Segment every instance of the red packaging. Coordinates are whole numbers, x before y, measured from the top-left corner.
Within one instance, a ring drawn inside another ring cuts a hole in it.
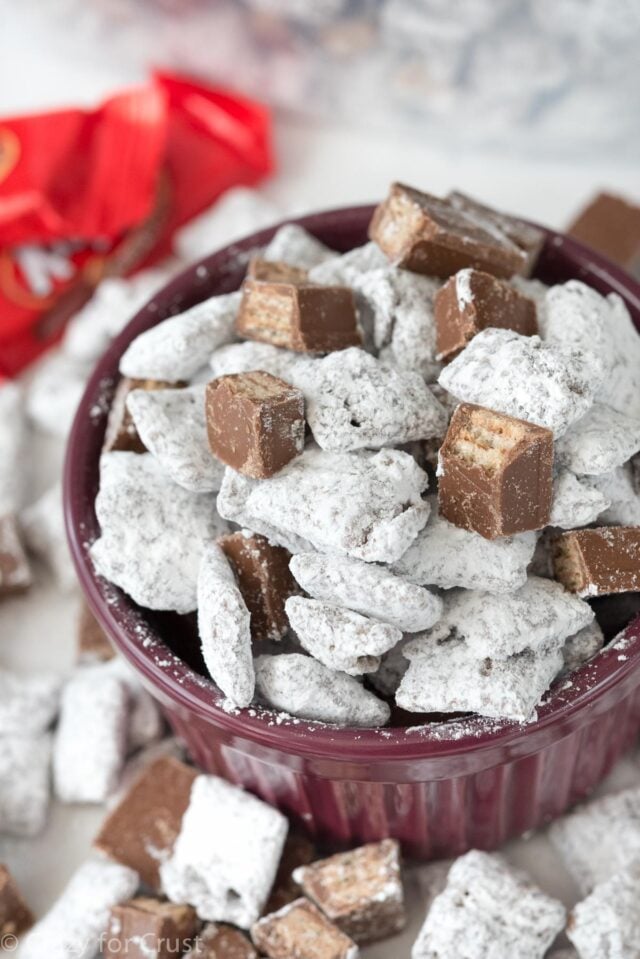
[[[98,282],[106,275],[124,275],[169,253],[173,231],[212,203],[223,191],[236,184],[254,184],[272,170],[269,111],[252,101],[170,74],[157,72],[147,85],[114,95],[94,110],[71,110],[0,120],[0,372],[12,376],[58,338],[67,319],[90,298]]]

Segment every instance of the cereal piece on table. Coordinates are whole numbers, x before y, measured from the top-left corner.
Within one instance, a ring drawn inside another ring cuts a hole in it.
[[[229,925],[209,923],[198,933],[194,947],[185,953],[184,959],[259,959],[258,954],[251,943],[242,932]]]
[[[591,529],[575,529],[561,534],[554,542],[553,556],[555,576],[568,590],[581,596],[597,596],[618,593],[640,591],[640,527],[624,527],[614,526]]]
[[[0,735],[0,832],[15,836],[33,837],[42,831],[48,815],[50,796],[50,778],[51,738],[49,734],[33,735],[16,734]]]
[[[138,887],[139,877],[134,871],[116,863],[100,860],[89,860],[77,869],[61,895],[44,917],[39,920],[21,944],[20,959],[94,959],[108,926],[110,912],[113,907],[134,895]]]
[[[282,547],[273,545],[264,537],[245,530],[220,537],[217,541],[234,571],[239,588],[251,617],[251,637],[257,641],[271,640],[278,641],[288,632],[288,621],[283,607],[287,598],[297,592],[298,588],[289,567],[290,553]]]
[[[164,722],[156,701],[140,682],[137,674],[127,660],[119,656],[109,661],[107,665],[103,667],[105,674],[110,674],[120,680],[125,686],[128,696],[127,735],[127,756],[161,738],[164,730]]]
[[[21,540],[17,519],[12,513],[0,517],[0,599],[4,597],[22,592],[31,587],[33,579],[31,568]]]
[[[478,270],[464,269],[448,280],[435,296],[435,318],[437,330],[437,345],[438,357],[450,359],[457,355],[480,330],[490,327],[510,329],[526,336],[538,333],[535,304],[506,283],[489,274]]]
[[[183,313],[165,320],[138,336],[129,346],[120,360],[120,373],[127,377],[167,381],[187,380],[208,363],[212,353],[220,346],[234,340],[234,324],[241,297],[239,291],[210,298],[192,307]]]
[[[448,521],[490,539],[543,528],[549,523],[553,486],[553,436],[550,430],[481,407],[462,403],[454,413],[439,455],[438,478],[438,495],[439,511]]]
[[[205,544],[227,530],[227,526],[215,512],[213,496],[188,492],[165,476],[152,455],[119,452],[105,454],[101,458],[100,488],[96,501],[96,512],[101,528],[101,537],[91,546],[90,555],[98,572],[128,594],[140,605],[152,609],[172,609],[183,614],[196,609],[198,572]]]
[[[640,489],[636,489],[631,464],[626,464],[609,473],[591,477],[590,482],[609,502],[608,507],[597,517],[602,524],[633,526],[640,525]]]
[[[210,675],[227,698],[234,706],[241,707],[248,706],[252,701],[254,689],[254,676],[251,641],[250,614],[225,553],[217,543],[210,543],[205,547],[198,579],[198,628],[204,662]]]
[[[276,233],[262,253],[264,259],[270,261],[282,261],[299,268],[309,270],[335,257],[336,253],[318,240],[303,228],[295,224],[284,224]]]
[[[156,392],[136,389],[129,394],[127,401],[128,410],[145,447],[174,482],[188,490],[199,493],[219,490],[225,466],[211,454],[208,443],[205,403],[205,383],[182,389],[166,389]]]
[[[262,699],[274,708],[300,718],[344,726],[367,727],[384,726],[389,720],[390,713],[389,706],[366,689],[354,678],[344,673],[329,669],[311,657],[295,653],[292,654],[261,655],[255,660],[256,678],[256,688]]]
[[[183,816],[188,806],[192,787],[198,772],[172,756],[159,758],[144,769],[118,804],[106,817],[94,842],[96,848],[111,858],[137,871],[145,884],[156,890],[160,887],[159,866],[170,854],[180,829]]]
[[[253,796],[215,776],[199,775],[194,783],[188,808],[183,818],[181,829],[170,856],[160,867],[163,890],[170,900],[192,904],[201,919],[231,923],[245,929],[258,919],[270,893],[282,852],[289,824],[281,813]]]
[[[19,675],[0,668],[0,735],[40,734],[44,732],[50,727],[58,712],[62,679],[59,675],[31,673],[24,675]]]
[[[177,230],[172,241],[175,252],[184,261],[193,262],[210,254],[214,251],[275,223],[282,216],[279,208],[257,190],[246,187],[234,187],[224,192],[214,203]]]
[[[458,191],[453,191],[448,194],[447,199],[453,207],[461,211],[472,220],[491,232],[492,228],[505,236],[526,254],[526,260],[522,270],[524,275],[529,276],[532,272],[544,243],[545,235],[543,230],[512,215],[498,211],[481,203],[465,194]]]
[[[252,257],[247,272],[247,278],[264,282],[279,283],[304,284],[310,279],[307,270],[282,261],[272,261],[259,257]]]
[[[634,275],[640,277],[640,208],[619,196],[603,192],[595,196],[581,211],[567,229],[567,234],[593,248]]]
[[[436,622],[442,612],[442,602],[440,598],[422,587],[408,582],[393,574],[389,569],[346,557],[308,552],[298,554],[291,558],[290,567],[295,578],[302,588],[313,598],[328,603],[345,607],[356,612],[390,624],[405,632],[415,632],[429,628]]]
[[[14,879],[5,865],[0,864],[0,942],[9,945],[11,941],[8,937],[16,937],[28,929],[34,923],[34,917]]]
[[[607,299],[591,287],[577,280],[572,280],[564,284],[553,286],[547,290],[544,308],[540,316],[541,338],[558,349],[578,349],[584,354],[593,377],[601,383],[610,375],[615,363],[615,340],[611,333],[611,305]]]
[[[315,440],[326,451],[346,452],[364,448],[374,449],[442,435],[446,427],[446,414],[419,374],[409,371],[397,372],[361,349],[351,348],[326,356],[313,371],[306,391],[307,405],[307,419]]]
[[[55,793],[62,802],[104,802],[115,789],[124,764],[129,703],[127,690],[123,682],[113,674],[108,665],[81,666],[66,684],[62,694],[60,717],[54,741],[53,758],[53,776]]]
[[[395,450],[384,450],[374,454],[362,451],[351,453],[330,453],[310,447],[267,483],[257,483],[230,470],[226,471],[217,503],[220,515],[263,535],[294,553],[312,549],[349,555],[371,562],[392,562],[399,559],[426,523],[430,507],[420,496],[428,482],[427,476],[408,454]]]
[[[5,381],[0,384],[0,516],[14,514],[21,507],[24,484],[24,474],[23,467],[26,437],[26,428],[23,391],[15,382]]]
[[[592,377],[585,354],[579,349],[561,349],[543,342],[537,336],[525,337],[510,330],[487,329],[480,332],[456,358],[442,370],[438,382],[462,402],[476,404],[552,430],[557,438],[587,411],[594,399],[601,382]]]
[[[305,429],[304,398],[300,390],[266,372],[254,371],[246,373],[224,376],[210,382],[206,389],[206,418],[210,451],[220,460],[237,471],[255,479],[270,478],[304,450]]]
[[[328,920],[308,899],[300,898],[289,904],[279,911],[263,918],[254,923],[251,930],[252,939],[259,950],[271,959],[344,959],[359,959],[359,947],[335,925]]]
[[[579,478],[568,469],[561,469],[554,480],[554,489],[549,521],[551,526],[567,529],[583,526],[593,522],[609,507],[610,502],[603,493],[591,486],[589,482]]]
[[[77,584],[77,579],[67,542],[62,501],[62,489],[59,483],[52,487],[37,500],[21,512],[19,519],[24,541],[29,551],[40,558],[50,569],[60,588],[70,592]]]
[[[452,525],[433,508],[427,524],[404,554],[393,566],[393,571],[398,575],[420,585],[432,585],[447,589],[457,587],[482,590],[498,594],[511,592],[523,585],[527,576],[527,567],[534,554],[536,539],[534,532],[523,533],[497,540],[488,540],[477,533]]]
[[[193,940],[198,927],[197,917],[192,907],[183,904],[179,905],[147,897],[138,897],[114,906],[111,911],[101,956],[118,956],[125,954],[134,959],[169,959],[173,956],[181,955],[188,943]]]
[[[324,353],[362,344],[362,337],[358,324],[355,301],[352,290],[347,287],[245,280],[242,290],[242,298],[235,329],[240,336],[303,353]]]
[[[376,242],[395,265],[412,271],[446,278],[466,267],[484,270],[498,277],[508,277],[523,270],[526,262],[526,255],[503,234],[493,228],[482,226],[447,201],[394,182],[386,200],[376,208],[369,229],[369,237]]]
[[[388,260],[376,243],[370,242],[340,255],[336,255],[320,264],[313,267],[309,270],[309,278],[312,282],[316,282],[324,285],[340,285],[355,286],[358,278],[371,271],[381,268],[388,268]]]
[[[386,938],[400,931],[406,923],[403,889],[400,871],[400,856],[398,842],[387,839],[380,842],[368,844],[347,852],[340,853],[297,869],[293,875],[306,896],[319,907],[326,916],[348,936],[357,943],[364,943]]]
[[[596,402],[585,415],[572,426],[557,443],[557,455],[559,462],[575,473],[583,475],[599,475],[607,473],[622,465],[640,449],[640,420],[628,416],[600,403]]]
[[[640,939],[638,933],[640,926],[640,867],[623,870],[597,886],[586,899],[578,903],[570,913],[567,925],[567,936],[579,951],[579,959],[640,959]]]
[[[563,647],[564,667],[564,672],[572,672],[593,658],[602,648],[604,644],[604,634],[596,620],[584,627],[574,635],[567,638]]]
[[[77,658],[80,663],[95,662],[105,662],[115,657],[115,651],[106,634],[98,622],[87,602],[83,598],[77,620]]]
[[[56,352],[47,355],[37,368],[27,390],[26,407],[29,418],[40,430],[63,439],[68,434],[84,391],[90,370],[88,366],[60,352]]]
[[[524,959],[542,959],[565,923],[565,909],[561,903],[545,894],[525,874],[514,871],[499,857],[474,850],[456,860],[449,872],[446,888],[434,901],[412,950],[412,959],[485,959],[490,956]]]
[[[151,394],[157,391],[162,391],[179,387],[182,384],[165,381],[124,377],[119,382],[113,397],[104,438],[103,452],[120,451],[142,453],[146,452],[146,447],[139,434],[128,406],[129,395],[135,390],[147,392]]]
[[[285,608],[290,623],[303,647],[328,668],[343,671],[350,675],[359,675],[376,670],[379,664],[379,657],[398,643],[402,637],[402,632],[397,627],[371,619],[347,609],[303,597],[292,596],[286,601]]]
[[[586,895],[597,885],[608,880],[615,874],[631,866],[640,860],[640,787],[635,787],[584,803],[554,822],[549,829],[549,838],[577,883],[582,893]]]
[[[228,344],[215,351],[211,358],[210,364],[213,376],[217,378],[225,375],[251,372],[257,370],[269,373],[273,376],[304,390],[304,379],[309,370],[319,363],[320,359],[256,341],[249,340],[239,343]]]
[[[299,887],[293,876],[295,870],[312,862],[317,854],[312,841],[300,832],[289,831],[287,837],[278,869],[269,898],[262,913],[266,915],[275,912],[297,899],[300,894]]]

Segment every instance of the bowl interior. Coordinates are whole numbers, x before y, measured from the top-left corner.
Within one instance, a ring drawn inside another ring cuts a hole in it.
[[[276,225],[209,256],[177,277],[137,314],[110,347],[95,369],[78,411],[69,441],[64,480],[65,512],[69,539],[79,578],[94,613],[114,642],[146,679],[160,698],[164,696],[230,729],[269,740],[274,736],[274,715],[270,710],[255,709],[224,712],[218,688],[207,678],[199,646],[195,617],[155,612],[138,607],[129,597],[94,573],[87,549],[99,534],[94,505],[99,479],[99,458],[110,404],[118,376],[118,359],[130,342],[144,330],[208,297],[237,289],[243,280],[249,258],[259,248],[265,245],[276,231]],[[409,754],[416,750],[452,751],[518,733],[518,724],[478,719],[458,720],[443,716],[440,722],[395,710],[391,729],[354,731],[283,719],[278,726],[289,725],[298,749],[331,750],[342,741],[355,739],[363,752],[396,745]],[[608,640],[627,625],[624,660],[611,647],[572,675],[571,689],[560,683],[552,688],[529,731],[583,707],[606,688],[636,668],[640,655],[640,593],[594,600],[593,605]],[[630,277],[575,241],[547,230],[547,238],[534,276],[549,284],[579,278],[603,293],[617,292],[624,298],[640,331],[640,288]],[[356,207],[307,216],[296,221],[336,251],[343,252],[367,242],[367,228],[373,207]],[[406,736],[406,726],[420,729],[420,736]]]

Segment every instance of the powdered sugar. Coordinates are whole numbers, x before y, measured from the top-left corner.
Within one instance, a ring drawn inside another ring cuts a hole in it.
[[[606,299],[589,286],[577,280],[572,280],[564,284],[551,287],[546,293],[545,308],[540,320],[541,335],[545,341],[562,349],[579,349],[583,354],[594,379],[601,384],[610,374],[615,362],[615,346],[610,333],[610,308]]]
[[[50,798],[50,776],[51,738],[50,734],[28,735],[22,733],[5,735],[0,732],[0,834],[31,837],[40,833],[46,822]]]
[[[301,227],[295,224],[287,224],[278,229],[278,230],[263,252],[263,259],[270,261],[281,261],[305,269],[310,269],[334,258],[336,254],[326,246]]]
[[[574,472],[579,474],[598,475],[610,472],[623,464],[640,449],[640,421],[603,404],[596,402],[585,415],[572,426],[558,442],[556,452],[559,461]]]
[[[579,478],[568,469],[561,469],[554,481],[554,489],[552,505],[549,519],[550,525],[566,529],[570,529],[586,525],[595,521],[610,504],[606,496],[587,481]]]
[[[53,674],[43,674],[33,673],[22,676],[0,668],[0,735],[40,734],[46,731],[57,715],[62,683],[62,678]]]
[[[640,959],[640,943],[638,937],[640,926],[640,865],[617,873],[607,881],[597,886],[590,895],[573,909],[570,915],[567,930],[568,937],[578,949],[581,959]]]
[[[261,342],[249,340],[245,342],[230,344],[221,347],[213,353],[210,362],[212,376],[216,378],[223,375],[249,372],[259,370],[269,373],[303,390],[306,376],[321,360]]]
[[[570,673],[590,660],[604,646],[604,634],[596,620],[583,628],[574,635],[567,638],[563,647],[564,671]]]
[[[626,464],[609,473],[591,477],[591,484],[609,501],[609,505],[598,517],[600,524],[640,525],[640,492],[636,488],[630,464]]]
[[[59,586],[64,590],[71,590],[77,585],[77,579],[69,551],[65,529],[62,498],[62,489],[60,484],[56,484],[40,497],[35,503],[23,510],[20,516],[20,523],[27,547],[45,562],[52,571]]]
[[[3,382],[0,386],[0,515],[14,512],[22,505],[23,485],[22,459],[24,450],[25,434],[25,421],[22,390],[13,382]]]

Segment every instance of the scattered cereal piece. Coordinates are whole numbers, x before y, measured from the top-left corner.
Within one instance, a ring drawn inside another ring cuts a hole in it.
[[[564,927],[565,910],[561,903],[542,892],[526,875],[513,871],[499,857],[474,850],[456,860],[449,872],[446,888],[434,901],[412,951],[412,959],[485,959],[490,955],[528,959],[542,959],[547,949]]]
[[[234,339],[233,328],[241,297],[239,292],[209,298],[181,314],[167,319],[138,336],[129,346],[120,360],[120,371],[122,375],[135,378],[172,381],[189,379],[201,367],[208,363],[211,355],[216,348]]]
[[[557,443],[557,457],[562,464],[577,474],[598,475],[608,473],[622,465],[640,449],[640,420],[628,416],[600,403],[595,403],[585,415],[572,426]]]
[[[119,903],[131,897],[136,892],[139,879],[134,871],[118,864],[99,860],[89,860],[77,869],[62,894],[49,911],[34,927],[21,944],[20,959],[76,959],[91,959],[100,948],[101,940],[108,926],[110,910]]]
[[[264,259],[271,261],[282,261],[297,267],[309,270],[335,257],[335,251],[330,249],[301,227],[295,224],[286,224],[280,227],[263,252]]]
[[[486,206],[465,194],[458,191],[451,191],[447,198],[449,203],[479,225],[490,232],[496,230],[505,236],[521,250],[526,256],[526,262],[523,266],[522,271],[527,277],[532,272],[544,243],[545,235],[543,230],[521,219]]]
[[[570,530],[560,535],[554,542],[553,556],[555,576],[568,590],[581,596],[595,596],[616,593],[640,591],[640,527],[616,527]]]
[[[0,942],[9,946],[10,942],[9,937],[16,937],[28,929],[34,922],[33,915],[21,893],[21,892],[6,866],[0,863]]]
[[[379,656],[397,644],[403,636],[397,627],[367,618],[350,610],[311,599],[294,596],[287,600],[285,607],[291,625],[303,647],[328,668],[343,671],[351,675],[359,675],[376,670],[379,664]]]
[[[447,277],[466,267],[480,269],[501,277],[507,277],[524,269],[527,259],[524,253],[491,224],[485,223],[481,225],[449,202],[398,183],[393,183],[387,198],[375,211],[369,229],[370,238],[376,242],[396,266],[419,273]]]
[[[640,208],[621,197],[609,193],[601,192],[592,198],[568,228],[566,232],[588,246],[598,251],[633,274],[640,275]]]
[[[429,513],[429,505],[420,497],[427,484],[427,476],[409,455],[395,450],[386,450],[376,453],[331,453],[308,447],[304,452],[267,483],[257,483],[227,469],[218,499],[219,514],[261,534],[295,553],[313,548],[346,554],[371,562],[392,562],[399,559],[425,524]]]
[[[241,343],[228,344],[215,351],[211,358],[210,364],[214,377],[250,372],[257,370],[264,371],[303,390],[303,382],[305,375],[319,363],[320,359],[256,341],[249,340]]]
[[[405,632],[415,632],[429,628],[436,622],[442,612],[442,600],[422,587],[410,583],[394,575],[390,570],[347,557],[307,552],[292,557],[290,565],[291,571],[302,588],[315,599],[347,608],[356,612],[390,624]]]
[[[245,530],[219,537],[218,544],[232,567],[241,593],[251,617],[251,636],[254,641],[281,640],[288,630],[288,623],[284,606],[286,599],[298,591],[297,585],[289,568],[290,553],[282,547],[273,545],[265,538]]]
[[[160,887],[159,866],[170,854],[181,826],[197,771],[171,756],[162,756],[143,769],[139,776],[105,820],[94,842],[96,848],[111,858],[137,871],[144,883],[155,889]]]
[[[567,936],[579,951],[580,959],[640,959],[640,942],[638,935],[640,924],[640,867],[623,870],[597,886],[586,899],[576,905],[570,914],[567,926]]]
[[[312,862],[316,855],[316,850],[311,840],[301,833],[289,830],[273,887],[263,912],[264,916],[279,910],[299,897],[299,887],[293,876],[295,870]]]
[[[217,378],[206,387],[206,419],[210,449],[217,458],[237,471],[256,479],[270,478],[304,450],[305,431],[304,398],[300,390],[266,372],[254,371]]]
[[[22,676],[0,668],[0,735],[36,735],[44,732],[50,727],[58,712],[62,679],[58,675],[32,673]]]
[[[115,957],[124,954],[134,959],[167,959],[182,954],[187,944],[193,940],[198,927],[195,911],[189,905],[178,905],[146,897],[138,897],[114,906],[109,918],[102,955]]]
[[[134,391],[146,391],[150,394],[178,387],[183,384],[147,379],[138,379],[123,377],[119,382],[114,394],[107,423],[103,448],[104,452],[115,451],[142,453],[146,452],[146,447],[139,434],[128,406],[129,395]]]
[[[527,567],[533,556],[536,542],[535,534],[530,532],[492,541],[488,540],[476,533],[454,526],[432,509],[428,523],[405,553],[393,566],[394,572],[414,583],[439,586],[446,589],[457,587],[482,590],[493,593],[509,593],[523,585],[526,580]]]
[[[151,744],[162,737],[164,729],[164,723],[156,701],[140,682],[138,675],[125,659],[119,656],[110,660],[107,666],[103,666],[104,673],[108,673],[117,678],[124,684],[128,697],[127,728],[127,751],[128,755]]]
[[[403,889],[400,871],[400,855],[398,843],[394,840],[387,839],[380,842],[369,844],[296,869],[294,877],[307,897],[312,900],[335,925],[357,943],[371,942],[389,937],[400,931],[406,923]]]
[[[357,945],[328,920],[313,904],[304,898],[299,898],[279,911],[255,922],[251,930],[252,938],[257,947],[271,959],[337,959],[359,959],[359,950]]]
[[[37,427],[47,433],[65,438],[71,427],[75,414],[84,391],[90,369],[85,365],[59,352],[48,355],[38,366],[28,388],[26,400],[26,408],[30,419]]]
[[[271,261],[258,257],[252,257],[247,272],[247,278],[264,282],[277,283],[306,284],[309,279],[307,270],[282,261]]]
[[[77,622],[77,654],[79,663],[96,662],[105,662],[114,658],[115,651],[104,631],[93,614],[87,602],[82,599]]]
[[[564,671],[568,673],[573,672],[591,659],[601,650],[604,644],[604,635],[598,623],[594,620],[575,634],[566,639],[563,649],[564,665]]]
[[[527,336],[538,333],[535,304],[511,286],[489,274],[478,270],[464,269],[455,274],[435,295],[434,312],[437,330],[437,345],[438,357],[450,359],[457,355],[480,330],[490,327],[510,329]]]
[[[439,455],[438,478],[439,511],[450,522],[490,539],[542,528],[548,524],[552,498],[554,445],[551,430],[480,407],[462,403],[454,413]]]
[[[598,518],[602,524],[640,526],[640,490],[636,489],[632,471],[630,464],[626,464],[609,473],[591,477],[590,482],[609,502],[609,506]]]
[[[198,580],[198,627],[205,664],[211,676],[227,698],[237,707],[249,706],[253,697],[254,683],[250,623],[250,615],[225,554],[216,542],[206,545],[203,555]]]
[[[170,856],[160,867],[163,889],[171,901],[191,903],[203,920],[228,922],[246,929],[258,919],[272,887],[288,829],[288,822],[282,814],[253,796],[215,776],[199,775],[194,783],[188,808],[183,818],[181,829]]]
[[[342,452],[365,448],[378,448],[441,435],[446,427],[446,413],[425,384],[421,375],[408,371],[399,372],[385,366],[374,357],[360,349],[352,348],[330,354],[315,367],[307,389],[307,418],[315,440],[323,450]]]
[[[568,529],[586,525],[595,521],[602,512],[607,509],[610,503],[603,493],[593,487],[586,481],[578,478],[569,469],[561,469],[554,481],[554,490],[549,521],[552,526]]]
[[[551,287],[547,292],[541,322],[541,335],[546,342],[560,349],[577,349],[583,353],[593,377],[601,384],[610,374],[615,362],[615,342],[610,333],[610,306],[606,298],[592,288],[577,280],[572,280],[564,284]]]
[[[256,190],[245,187],[234,187],[227,191],[209,207],[177,230],[173,238],[173,247],[179,257],[188,262],[193,262],[228,244],[233,243],[251,233],[269,226],[280,218],[281,214],[278,207]]]
[[[0,834],[31,837],[40,833],[45,824],[49,808],[50,794],[50,776],[51,738],[49,734],[33,736],[20,734],[0,735]]]
[[[390,714],[388,705],[366,689],[355,679],[345,673],[332,671],[313,658],[304,655],[294,654],[260,655],[255,662],[257,691],[268,704],[291,715],[306,719],[347,726],[364,727],[384,726],[388,721]]]
[[[125,591],[140,605],[153,609],[173,609],[184,614],[195,609],[198,571],[205,544],[227,529],[216,513],[213,500],[208,494],[194,494],[178,486],[165,476],[153,456],[119,452],[103,454],[101,461],[100,489],[96,501],[96,512],[101,528],[101,537],[91,546],[91,556],[98,572]]]
[[[31,568],[22,543],[16,517],[11,513],[0,517],[0,598],[22,592],[31,586],[33,580]]]
[[[34,503],[20,513],[20,523],[25,543],[30,551],[44,561],[52,572],[60,588],[70,592],[77,584],[77,578],[69,550],[65,528],[62,500],[62,489],[60,484],[56,484],[45,493]]]
[[[244,934],[231,926],[220,924],[206,924],[197,937],[194,946],[185,955],[184,959],[259,959],[258,954]]]

